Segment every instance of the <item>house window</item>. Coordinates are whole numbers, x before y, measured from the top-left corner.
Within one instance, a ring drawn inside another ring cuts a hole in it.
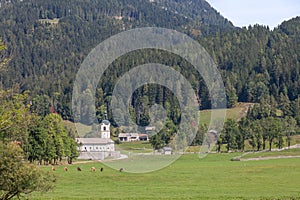
[[[98,147],[95,148],[98,149]]]

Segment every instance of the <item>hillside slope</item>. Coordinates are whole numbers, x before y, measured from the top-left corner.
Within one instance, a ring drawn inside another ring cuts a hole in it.
[[[263,26],[256,26],[240,29],[234,27],[204,0],[109,0],[75,0],[71,1],[43,0],[14,0],[9,3],[3,4],[0,10],[0,35],[8,50],[1,52],[0,58],[11,58],[5,70],[0,75],[0,87],[5,88],[15,87],[21,91],[30,90],[35,108],[39,114],[49,112],[50,106],[66,119],[71,119],[71,109],[70,105],[72,92],[73,82],[80,65],[91,49],[110,36],[132,28],[149,26],[170,28],[186,33],[198,40],[205,47],[221,70],[227,93],[228,108],[239,102],[247,102],[268,104],[273,108],[282,110],[285,115],[297,116],[300,112],[296,100],[299,99],[300,83],[300,57],[299,39],[300,31],[299,18],[292,19],[284,23],[273,31]],[[145,53],[141,52],[131,54],[117,61],[107,70],[106,79],[100,81],[96,105],[100,119],[102,110],[101,106],[108,103],[115,81],[125,72],[135,66],[149,62],[161,61],[166,65],[176,68],[183,66],[187,69],[193,69],[188,64],[178,57],[166,53],[153,51]],[[141,88],[131,102],[131,106],[135,108],[136,120],[147,124],[148,120],[147,113],[148,107],[155,103],[159,103],[164,105],[168,102],[174,105],[175,99],[173,94],[165,88],[153,86],[149,89]],[[184,70],[183,74],[192,83],[200,102],[199,109],[207,109],[211,107],[209,95],[205,84],[199,75],[192,70]],[[169,115],[177,123],[179,119],[177,106],[172,106]],[[149,96],[143,103],[137,103],[143,96]],[[161,59],[155,59],[158,53]],[[142,60],[140,55],[144,55]]]

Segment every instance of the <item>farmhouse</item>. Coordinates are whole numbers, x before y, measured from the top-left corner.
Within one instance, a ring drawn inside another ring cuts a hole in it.
[[[153,126],[149,126],[145,128],[146,133],[149,135],[153,133],[154,133],[154,132],[156,128]]]
[[[102,160],[108,156],[115,157],[120,157],[120,152],[115,151],[114,143],[115,142],[110,139],[110,122],[106,119],[101,122],[99,126],[100,128],[100,138],[76,138],[76,141],[78,145],[78,151],[80,152],[79,159],[83,159]]]
[[[130,133],[120,133],[118,136],[118,137],[121,142],[125,142],[140,141],[147,141],[148,139],[148,135],[146,134]]]
[[[167,155],[171,155],[172,153],[172,148],[170,147],[163,147],[162,152],[162,154]]]

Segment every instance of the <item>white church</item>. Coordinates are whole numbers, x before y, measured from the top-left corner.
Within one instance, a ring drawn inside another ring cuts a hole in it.
[[[115,151],[114,140],[113,142],[110,138],[110,123],[107,119],[103,119],[99,126],[99,128],[100,138],[76,138],[76,141],[78,145],[78,150],[80,153],[78,159],[102,160],[104,160],[107,156],[116,158],[120,157],[120,152]]]

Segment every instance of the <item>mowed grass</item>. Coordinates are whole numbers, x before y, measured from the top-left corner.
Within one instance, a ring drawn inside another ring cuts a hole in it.
[[[279,151],[274,151],[258,152],[250,153],[246,154],[240,158],[259,158],[270,157],[287,156],[300,156],[300,149],[298,148],[293,148],[295,149],[290,149]]]
[[[51,172],[51,166],[43,167],[45,170],[55,174],[57,178],[55,185],[55,189],[51,192],[43,194],[35,193],[31,196],[34,199],[285,199],[300,199],[300,158],[257,161],[237,162],[230,161],[231,158],[239,155],[242,153],[232,153],[230,154],[210,154],[203,159],[199,159],[197,154],[183,155],[175,162],[169,166],[155,172],[138,174],[122,172],[112,169],[99,162],[70,165],[68,173],[63,170],[64,166],[57,166],[55,172]],[[97,172],[91,172],[90,169],[93,166],[97,168]],[[77,166],[82,168],[81,173],[76,170]],[[100,172],[99,167],[104,167],[104,171]]]
[[[116,150],[121,151],[125,153],[127,152],[138,153],[148,153],[153,152],[153,148],[149,142],[147,141],[134,141],[132,142],[122,142],[120,143],[121,144],[115,145]]]

